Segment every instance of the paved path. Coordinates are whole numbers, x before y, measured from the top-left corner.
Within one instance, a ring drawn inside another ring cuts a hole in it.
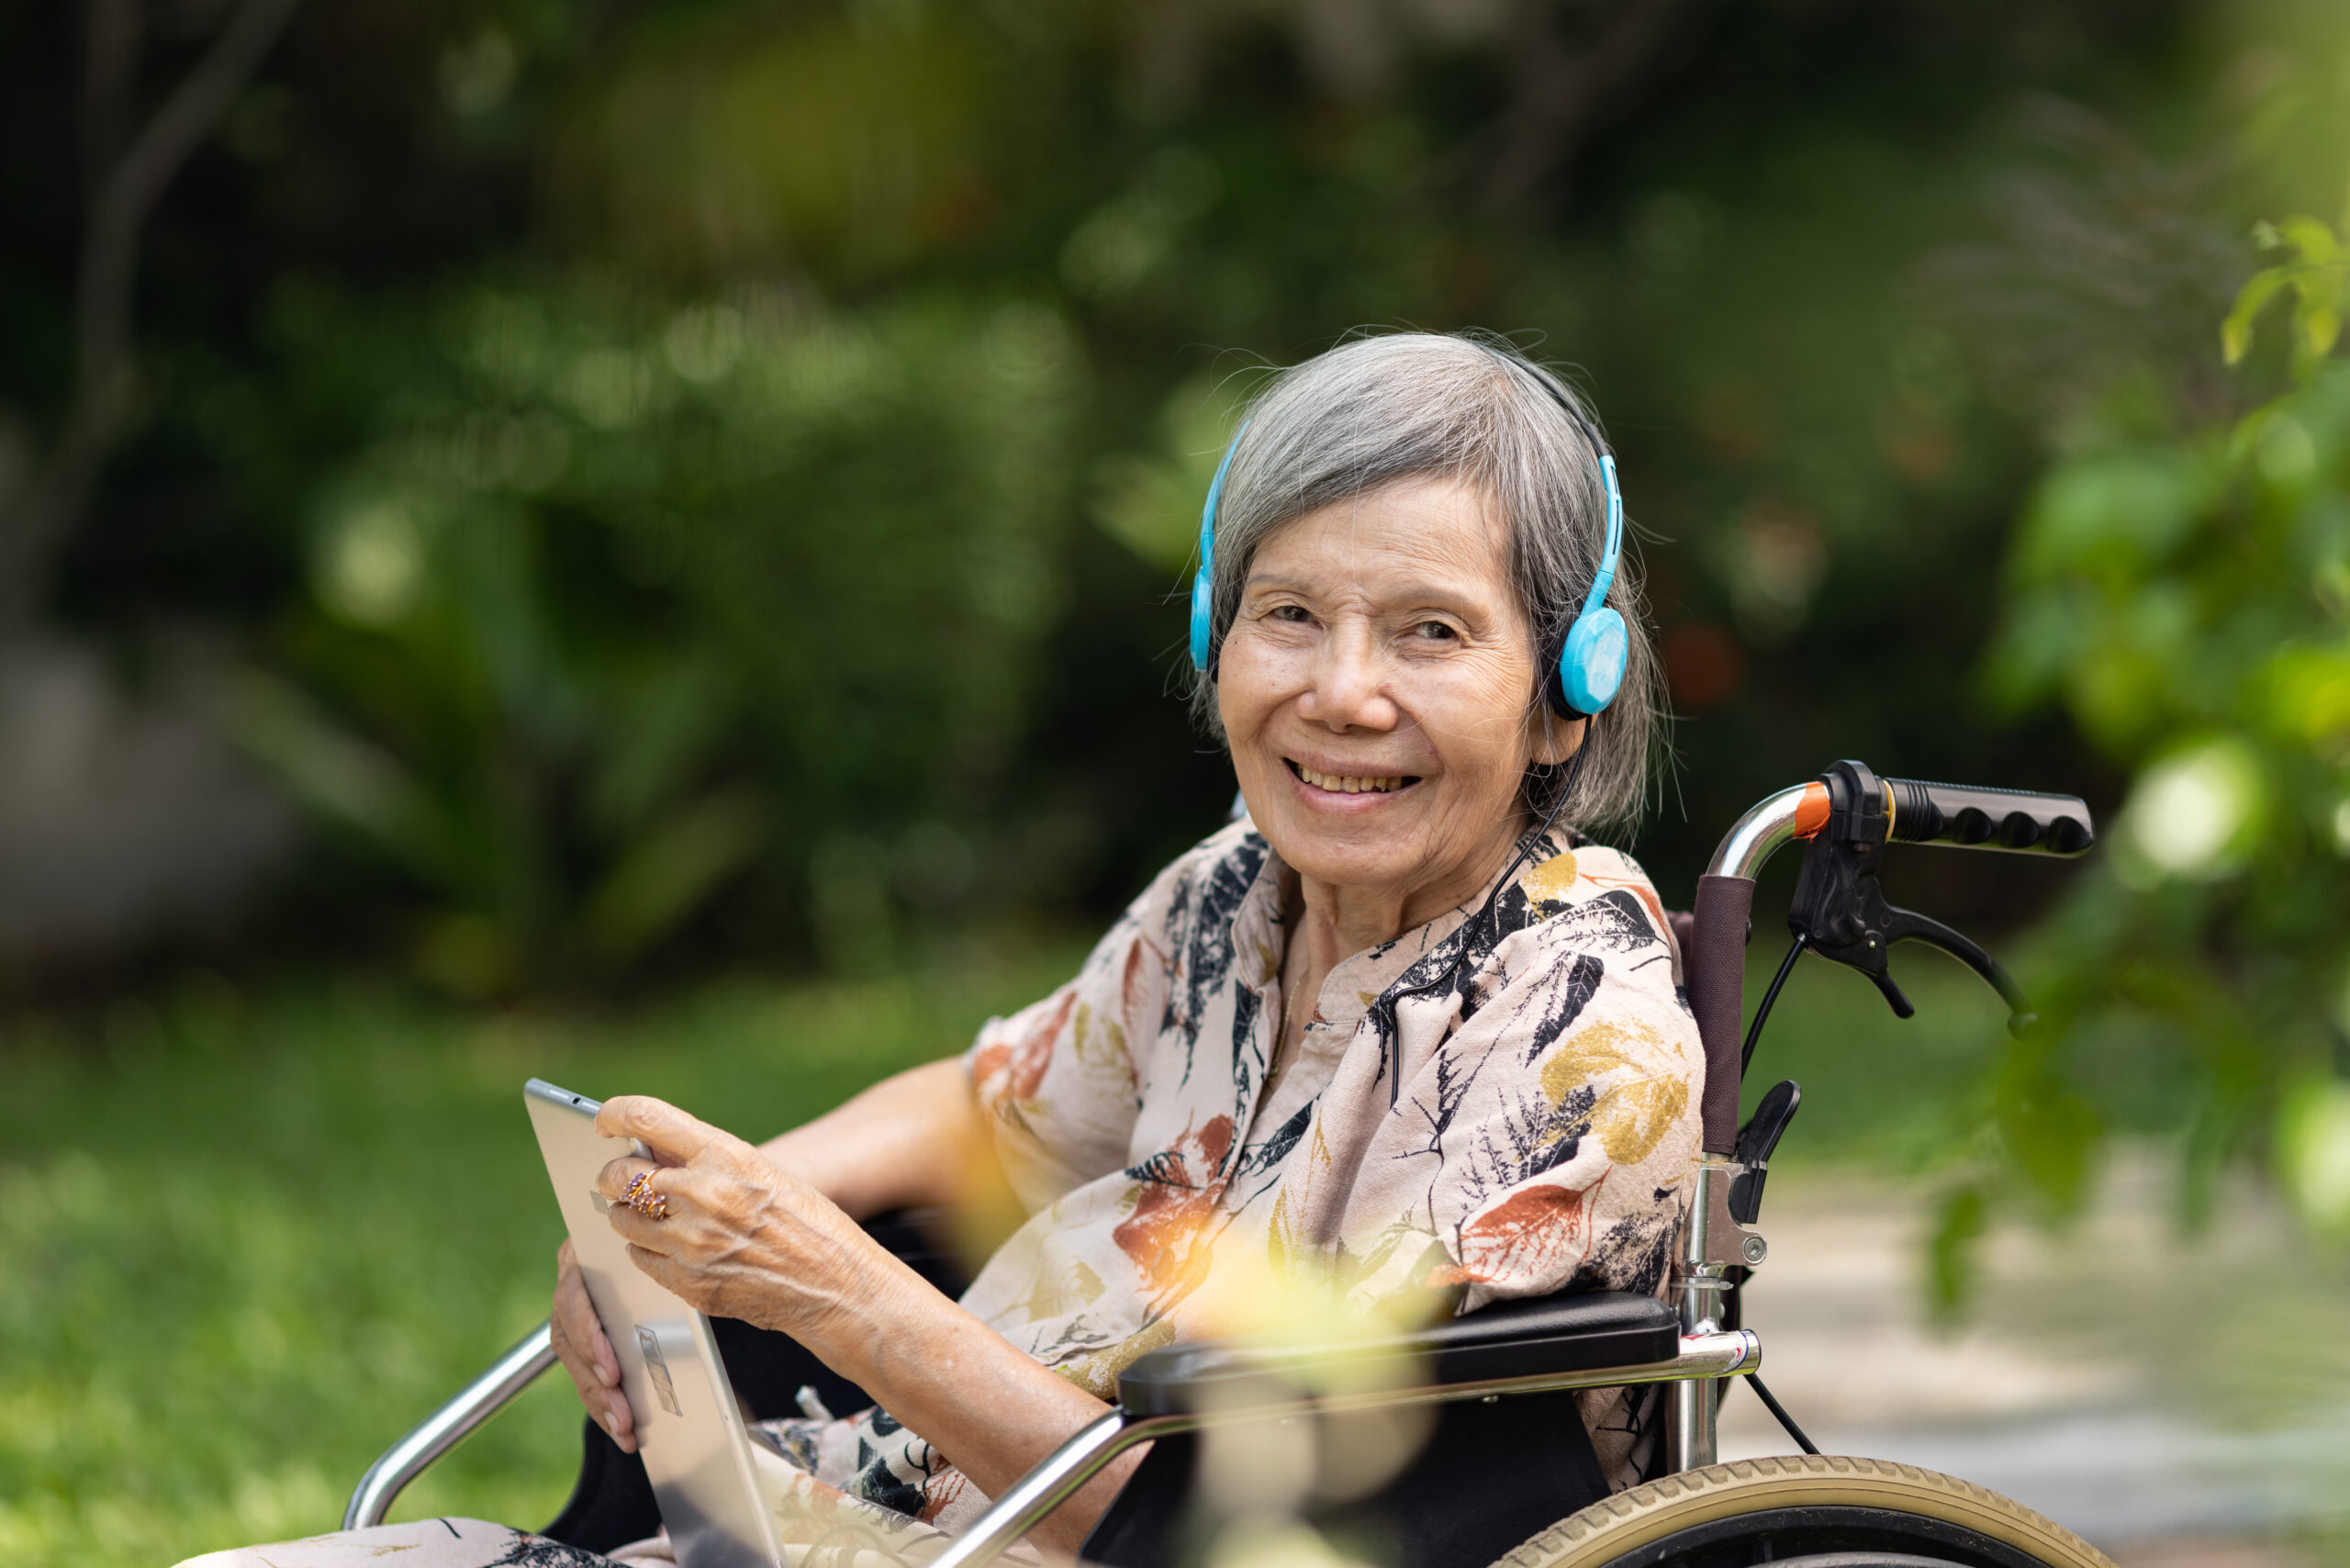
[[[2247,1185],[2230,1187],[2208,1232],[2186,1240],[2168,1217],[2166,1167],[2145,1156],[2119,1161],[2093,1211],[2061,1235],[2020,1226],[1993,1233],[1975,1313],[1956,1331],[1929,1325],[1919,1287],[1927,1193],[1815,1173],[1774,1171],[1762,1220],[1773,1251],[1746,1300],[1747,1321],[1763,1336],[1765,1381],[1823,1450],[1895,1459],[1963,1476],[2019,1498],[2088,1537],[2135,1568],[2250,1568],[2314,1560],[2284,1542],[2317,1531],[2350,1541],[2350,1260],[2306,1249],[2271,1202]],[[1732,1392],[1722,1416],[1724,1458],[1795,1451],[1756,1398]]]

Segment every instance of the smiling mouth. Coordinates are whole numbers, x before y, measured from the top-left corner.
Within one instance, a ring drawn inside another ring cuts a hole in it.
[[[1292,759],[1283,758],[1292,774],[1315,789],[1335,793],[1388,793],[1415,785],[1420,781],[1419,776],[1341,776],[1324,773],[1303,765]]]

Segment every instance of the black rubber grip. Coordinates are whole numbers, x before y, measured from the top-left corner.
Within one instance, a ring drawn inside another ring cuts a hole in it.
[[[1887,778],[1894,812],[1891,837],[1896,842],[1930,843],[2068,857],[2084,853],[2094,845],[2095,834],[2089,810],[2079,797],[1975,786],[1963,786],[1901,778]]]

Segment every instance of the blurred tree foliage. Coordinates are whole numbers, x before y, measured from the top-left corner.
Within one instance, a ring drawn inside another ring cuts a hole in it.
[[[1076,344],[1061,318],[1040,306],[910,299],[848,316],[781,288],[753,289],[657,310],[582,288],[456,291],[382,344],[376,428],[318,488],[302,524],[310,588],[278,626],[280,675],[252,677],[236,710],[241,735],[315,810],[436,896],[419,954],[428,973],[464,992],[491,993],[634,959],[768,849],[809,867],[815,934],[836,959],[856,960],[891,897],[933,906],[962,895],[975,872],[968,823],[999,791],[1060,597]],[[329,301],[291,295],[273,330],[292,341],[348,342],[375,334]]]
[[[1848,754],[1904,773],[2082,789],[2105,804],[2141,753],[1986,697],[1974,671],[1998,610],[2003,531],[2040,461],[2037,389],[1979,348],[2004,338],[1951,303],[2001,293],[1996,217],[2024,172],[2052,131],[2016,106],[2052,94],[2179,155],[2266,97],[2264,42],[2231,9],[2175,0],[1351,3],[840,0],[342,0],[299,8],[152,210],[113,442],[38,606],[50,622],[136,652],[151,628],[193,620],[235,631],[250,666],[231,708],[241,737],[346,848],[281,901],[290,927],[395,952],[466,993],[601,980],[665,954],[876,961],[923,921],[1101,913],[1219,816],[1230,777],[1163,694],[1181,637],[1178,588],[1206,467],[1250,367],[1301,358],[1359,323],[1508,329],[1582,368],[1623,454],[1675,694],[1681,766],[1641,850],[1676,899],[1722,826],[1754,797]],[[0,19],[7,235],[0,262],[0,510],[55,457],[73,406],[85,221],[118,148],[251,6],[92,1]],[[2181,215],[2188,254],[2154,295],[2087,294],[2149,343],[2190,318],[2201,343],[2245,264],[2206,245],[2210,204],[2154,200],[2125,179],[2051,256],[2100,276],[2168,249],[2143,218]],[[2017,920],[2059,888],[2062,872],[1922,857],[1899,895],[1956,920]]]
[[[1998,1173],[1953,1189],[1944,1213],[1937,1279],[1946,1300],[1964,1292],[1965,1250],[1995,1193],[2020,1189],[2060,1215],[2077,1207],[2101,1140],[2112,1131],[2175,1135],[2182,1146],[2185,1213],[2207,1216],[2220,1164],[2232,1155],[2262,1154],[2319,1228],[2350,1235],[2350,977],[2343,960],[2350,914],[2350,365],[2335,356],[2344,300],[2344,228],[2306,214],[2255,224],[2232,269],[2210,264],[2210,222],[2232,204],[2287,199],[2341,180],[2345,107],[2337,79],[2350,39],[2339,18],[2303,12],[2296,52],[2254,58],[2269,77],[2228,162],[2226,188],[2201,174],[2109,158],[2142,216],[2089,237],[2112,256],[2126,233],[2171,235],[2169,268],[2146,257],[2111,280],[2141,290],[2191,274],[2242,276],[2259,251],[2268,258],[2190,344],[2139,334],[2123,353],[2087,353],[2078,340],[2042,380],[2054,461],[2027,498],[2005,565],[2006,602],[1986,669],[1996,698],[2012,711],[2056,704],[2131,780],[2097,866],[2071,888],[2035,941],[2036,993],[2048,1026],[2004,1047],[1984,1088],[1981,1126]],[[2038,271],[2042,287],[2011,286],[2000,297],[2048,301],[2050,272],[2090,276],[2100,259],[2088,245],[2016,244],[2007,282]]]

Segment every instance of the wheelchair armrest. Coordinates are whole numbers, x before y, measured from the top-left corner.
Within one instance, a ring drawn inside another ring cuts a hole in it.
[[[380,1456],[364,1477],[347,1505],[342,1529],[349,1530],[381,1525],[398,1495],[415,1479],[558,1362],[551,1339],[551,1324],[543,1323],[513,1345],[478,1377]]]
[[[1672,1361],[1679,1350],[1679,1325],[1672,1307],[1653,1296],[1591,1291],[1503,1303],[1407,1334],[1321,1346],[1214,1340],[1183,1343],[1140,1357],[1119,1377],[1118,1404],[1129,1417],[1185,1415],[1205,1407],[1256,1403],[1259,1388],[1355,1378],[1384,1362],[1411,1367],[1413,1383],[1427,1389]]]
[[[984,1568],[1115,1458],[1136,1444],[1226,1421],[1248,1422],[1304,1413],[1457,1400],[1495,1394],[1742,1375],[1760,1368],[1761,1346],[1753,1332],[1741,1329],[1683,1336],[1673,1311],[1652,1296],[1591,1292],[1505,1304],[1415,1333],[1320,1349],[1259,1341],[1200,1341],[1179,1345],[1137,1359],[1120,1378],[1118,1406],[1080,1431],[1002,1494],[929,1568]],[[1365,1387],[1399,1372],[1404,1376],[1384,1387]]]

